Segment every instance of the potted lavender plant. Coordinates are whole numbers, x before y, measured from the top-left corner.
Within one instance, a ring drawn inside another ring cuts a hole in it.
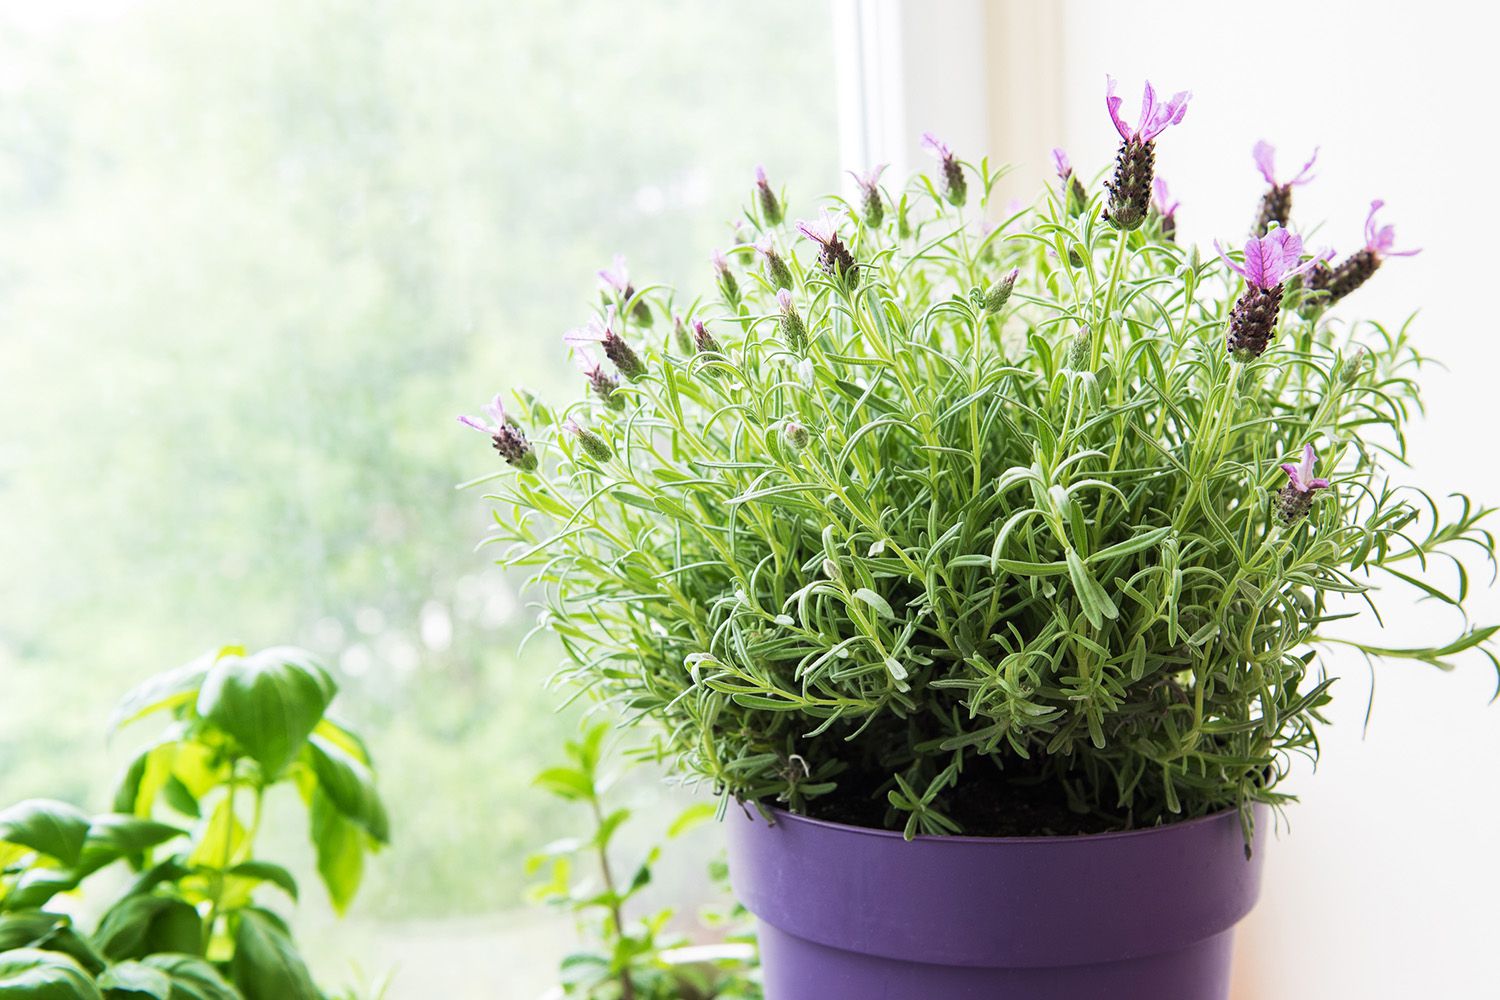
[[[1445,668],[1467,651],[1495,662],[1492,627],[1470,627],[1462,614],[1468,581],[1455,554],[1472,544],[1494,562],[1485,509],[1461,497],[1441,502],[1400,481],[1406,419],[1418,405],[1419,356],[1403,327],[1350,321],[1343,300],[1397,252],[1391,227],[1367,222],[1365,247],[1339,260],[1305,252],[1290,210],[1296,178],[1278,184],[1269,146],[1254,155],[1271,186],[1243,248],[1206,256],[1176,242],[1175,206],[1155,176],[1156,138],[1185,115],[1187,93],[1159,102],[1148,84],[1140,123],[1126,124],[1111,80],[1106,104],[1122,144],[1104,191],[1091,191],[1058,152],[1059,187],[989,227],[994,171],[928,138],[940,168],[897,191],[881,186],[878,167],[817,220],[791,223],[782,193],[760,173],[746,217],[760,242],[717,255],[714,294],[691,302],[633,288],[619,265],[605,274],[608,307],[568,340],[585,378],[578,399],[556,409],[524,393],[477,421],[509,467],[489,477],[503,564],[527,567],[569,661],[561,676],[647,731],[651,749],[726,802],[734,884],[759,923],[770,1000],[849,997],[1212,998],[1226,994],[1231,929],[1255,902],[1267,813],[1289,801],[1279,787],[1297,756],[1311,756],[1331,683],[1317,656],[1331,644]],[[1444,599],[1463,620],[1452,636],[1424,649],[1370,646],[1348,619],[1367,617],[1390,584]]]

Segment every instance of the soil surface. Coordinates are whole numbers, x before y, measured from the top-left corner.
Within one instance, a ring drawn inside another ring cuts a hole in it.
[[[1054,782],[1011,778],[992,771],[981,776],[966,776],[936,802],[939,810],[961,826],[963,835],[1000,837],[1085,835],[1133,829],[1129,817],[1074,811],[1063,789]],[[804,813],[813,818],[877,829],[902,829],[907,814],[895,812],[890,806],[883,785],[860,775],[841,774],[838,790],[810,801]]]

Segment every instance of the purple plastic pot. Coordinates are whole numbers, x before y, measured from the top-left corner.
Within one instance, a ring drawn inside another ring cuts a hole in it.
[[[732,809],[727,823],[731,877],[738,897],[758,919],[767,1000],[1223,1000],[1228,996],[1233,927],[1252,909],[1259,891],[1265,812],[1256,811],[1256,850],[1247,861],[1238,816],[1231,812],[1150,830],[1088,836],[1019,838],[921,837],[908,843],[897,833],[854,827],[775,812],[776,823]]]

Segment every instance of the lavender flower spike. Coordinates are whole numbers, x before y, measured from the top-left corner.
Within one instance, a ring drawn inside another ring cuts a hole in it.
[[[764,258],[766,277],[773,287],[780,289],[793,287],[794,278],[790,269],[774,245],[768,238],[755,244],[755,250]]]
[[[780,314],[778,322],[779,332],[789,348],[797,354],[803,354],[807,346],[807,330],[794,304],[791,293],[788,289],[781,289],[776,294]]]
[[[1395,230],[1393,225],[1377,226],[1375,217],[1385,203],[1379,199],[1372,201],[1365,227],[1365,246],[1348,257],[1335,267],[1318,276],[1318,280],[1310,285],[1313,290],[1327,293],[1321,304],[1327,306],[1342,299],[1366,282],[1380,266],[1385,258],[1413,256],[1421,249],[1395,250]]]
[[[507,463],[524,471],[534,471],[538,464],[535,455],[522,431],[510,421],[504,410],[501,396],[497,395],[481,409],[489,419],[488,424],[483,420],[465,415],[457,417],[460,422],[490,436],[494,447]]]
[[[1289,525],[1305,516],[1310,509],[1315,491],[1330,487],[1330,481],[1326,478],[1314,476],[1317,454],[1311,443],[1305,445],[1302,462],[1298,464],[1284,463],[1281,467],[1287,475],[1289,482],[1277,495],[1276,504],[1277,511],[1284,523]]]
[[[740,301],[740,292],[736,278],[724,253],[715,249],[710,257],[715,270],[722,297],[732,309],[737,309]]]
[[[1319,151],[1316,147],[1311,156],[1296,176],[1285,182],[1277,182],[1274,167],[1275,148],[1262,139],[1254,147],[1253,156],[1257,166],[1269,187],[1261,200],[1256,219],[1252,229],[1254,235],[1261,236],[1267,233],[1272,223],[1285,227],[1288,223],[1292,200],[1292,188],[1306,183],[1312,179],[1311,170],[1316,161]]]
[[[564,429],[575,437],[586,454],[598,462],[607,462],[613,457],[612,448],[596,433],[582,426],[574,419],[570,417],[564,422]]]
[[[618,380],[613,376],[603,371],[601,363],[588,347],[576,342],[573,346],[575,364],[588,380],[591,387],[597,397],[611,409],[620,410],[624,408],[625,401],[616,391],[619,386]]]
[[[795,227],[804,237],[818,244],[821,249],[816,262],[824,273],[842,283],[850,291],[855,289],[859,282],[858,266],[853,256],[839,237],[834,221],[825,209],[817,223],[799,219]]]
[[[1146,82],[1139,122],[1133,129],[1120,116],[1121,98],[1115,95],[1116,80],[1107,76],[1106,108],[1122,140],[1112,178],[1105,184],[1110,200],[1104,217],[1119,229],[1127,231],[1138,229],[1148,215],[1154,169],[1154,141],[1167,127],[1182,122],[1191,93],[1186,91],[1179,92],[1164,103],[1159,103],[1153,86]]]
[[[1063,186],[1065,206],[1070,216],[1080,215],[1087,203],[1087,192],[1072,168],[1068,155],[1060,148],[1054,148],[1050,153],[1058,176]]]
[[[766,172],[763,166],[757,165],[755,171],[757,193],[762,215],[767,223],[772,226],[780,225],[784,218],[784,209],[771,186]]]
[[[1249,239],[1245,245],[1243,265],[1233,262],[1216,240],[1215,249],[1228,266],[1246,280],[1247,287],[1232,309],[1226,343],[1229,352],[1237,361],[1249,361],[1264,353],[1275,331],[1285,280],[1314,268],[1329,255],[1325,250],[1305,261],[1301,260],[1303,247],[1300,237],[1280,227],[1272,229],[1265,237]]]
[[[1175,213],[1181,203],[1171,198],[1167,183],[1162,177],[1156,176],[1153,182],[1153,197],[1152,206],[1159,218],[1161,235],[1167,242],[1175,242],[1176,225]]]
[[[924,133],[921,140],[923,148],[938,157],[940,162],[942,194],[949,203],[956,207],[962,207],[966,200],[966,182],[961,168],[954,153],[948,145],[930,133]]]
[[[628,343],[614,331],[616,315],[615,308],[611,306],[602,321],[597,318],[591,320],[586,328],[571,331],[564,336],[564,342],[576,348],[590,343],[597,343],[601,345],[605,355],[628,380],[635,381],[645,374],[646,366]]]
[[[884,207],[878,181],[889,164],[880,164],[863,175],[848,171],[860,189],[862,214],[866,226],[873,229],[880,226],[884,217]]]
[[[610,291],[617,295],[622,306],[636,294],[630,279],[624,256],[615,253],[611,267],[599,270],[597,273],[605,287],[605,303],[610,302]],[[630,311],[630,316],[644,326],[650,326],[652,322],[652,314],[644,301],[637,301]]]

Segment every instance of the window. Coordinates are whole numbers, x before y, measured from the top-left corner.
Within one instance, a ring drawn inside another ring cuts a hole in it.
[[[576,385],[559,338],[597,293],[595,272],[624,249],[635,281],[709,287],[709,250],[736,241],[727,223],[749,196],[757,162],[791,188],[794,212],[837,183],[838,138],[831,26],[827,8],[780,0],[738,8],[680,2],[568,4],[281,2],[206,6],[179,0],[78,0],[7,8],[0,21],[0,203],[6,234],[0,254],[0,549],[0,802],[47,794],[102,808],[131,734],[105,752],[99,734],[115,699],[140,678],[223,642],[304,644],[329,658],[342,684],[341,708],[368,732],[396,824],[394,845],[374,863],[349,921],[335,924],[308,876],[299,928],[327,983],[349,980],[352,960],[372,979],[396,965],[395,996],[534,996],[551,980],[572,928],[522,910],[523,856],[564,830],[565,816],[529,784],[573,727],[542,686],[558,655],[543,639],[515,652],[534,615],[475,543],[488,516],[477,492],[452,487],[487,470],[484,447],[453,418],[514,383],[561,395]],[[305,857],[301,830],[288,825],[279,854]]]

